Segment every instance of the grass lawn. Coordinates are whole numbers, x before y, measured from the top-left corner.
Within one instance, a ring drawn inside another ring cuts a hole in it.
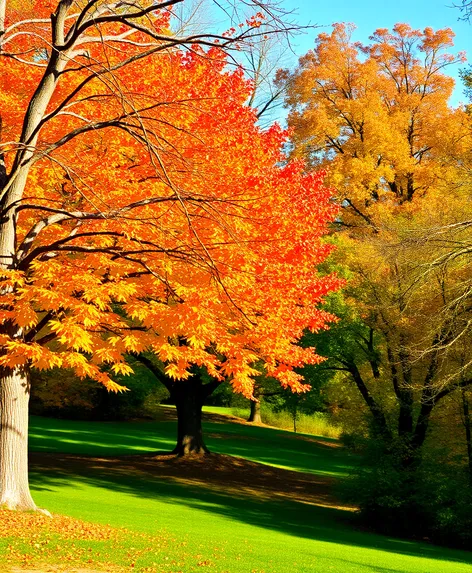
[[[30,427],[32,458],[31,484],[36,502],[54,513],[127,530],[122,539],[105,542],[91,538],[74,541],[74,548],[90,556],[91,568],[100,568],[96,563],[108,563],[104,570],[111,571],[114,563],[125,571],[155,571],[180,572],[203,571],[235,573],[401,572],[434,573],[472,572],[472,553],[444,549],[427,544],[385,537],[354,529],[352,512],[337,506],[329,490],[330,481],[347,475],[355,460],[333,440],[292,434],[284,431],[231,423],[218,412],[204,422],[207,443],[212,451],[246,458],[247,462],[215,456],[207,469],[197,463],[184,461],[155,461],[146,453],[169,449],[174,446],[175,422],[168,417],[156,422],[105,423],[77,422],[32,418]],[[0,563],[8,544],[11,540],[0,538]],[[57,559],[61,558],[62,544],[57,544]],[[85,455],[93,457],[89,462],[79,458]]]

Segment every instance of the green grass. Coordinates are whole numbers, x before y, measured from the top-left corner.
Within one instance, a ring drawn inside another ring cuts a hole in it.
[[[332,449],[327,445],[337,440],[320,437],[318,447],[312,447],[312,442],[304,440],[311,437],[270,428],[236,424],[229,422],[204,422],[204,430],[207,444],[213,452],[242,457],[249,460],[292,470],[340,477],[347,475],[355,459],[344,451]],[[176,426],[174,421],[114,423],[110,422],[87,422],[46,419],[32,417],[30,424],[30,450],[35,451],[50,451],[86,455],[120,455],[170,450],[175,446]],[[228,409],[220,408],[209,408],[205,411],[220,414],[228,413]]]
[[[296,429],[298,433],[315,435],[323,437],[339,438],[341,434],[341,428],[333,424],[327,414],[321,412],[317,412],[310,415],[302,413],[297,414],[296,423]],[[293,431],[294,426],[293,419],[293,415],[287,411],[274,412],[271,408],[262,403],[261,412],[261,418],[263,423],[267,425],[291,431]],[[249,408],[231,408],[231,413],[236,416],[247,420],[250,412]]]
[[[186,572],[204,570],[223,573],[330,573],[400,572],[405,573],[470,573],[472,569],[472,554],[409,541],[390,538],[356,530],[351,522],[351,514],[343,510],[316,506],[291,500],[259,498],[220,489],[216,490],[163,479],[145,479],[141,476],[93,470],[86,478],[72,473],[33,473],[31,479],[34,496],[39,505],[55,512],[98,523],[105,523],[140,533],[160,535],[163,541],[153,556],[143,556],[138,565],[142,568],[158,562],[159,571]],[[212,451],[244,457],[251,460],[299,471],[342,478],[356,461],[342,449],[329,447],[330,440],[311,438],[273,429],[210,421],[205,423],[206,440]],[[31,450],[104,456],[170,449],[174,445],[175,421],[116,423],[75,422],[33,418],[31,422]],[[136,540],[129,542],[136,548]]]

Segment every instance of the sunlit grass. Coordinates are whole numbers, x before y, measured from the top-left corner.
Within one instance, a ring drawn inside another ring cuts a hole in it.
[[[94,523],[123,527],[131,532],[119,553],[105,543],[94,552],[102,552],[102,562],[115,565],[125,571],[187,572],[204,570],[221,573],[373,573],[469,573],[472,569],[472,554],[440,548],[428,544],[394,539],[356,530],[347,511],[295,501],[295,497],[276,498],[226,489],[224,483],[217,489],[209,485],[133,474],[115,475],[97,467],[82,477],[71,470],[68,474],[49,472],[32,472],[33,495],[38,504],[54,512]],[[294,434],[275,429],[238,424],[208,421],[204,423],[207,442],[212,450],[319,476],[342,478],[356,461],[332,440]],[[140,453],[172,449],[176,430],[174,421],[120,423],[74,422],[33,418],[31,447],[36,450],[98,456]],[[7,551],[5,540],[0,540],[0,563],[2,550]]]
[[[296,431],[297,433],[313,435],[322,437],[339,438],[341,434],[341,428],[333,424],[328,415],[321,412],[317,412],[309,415],[302,413],[296,414],[295,425],[293,416],[289,411],[274,412],[271,408],[262,406],[261,411],[261,417],[263,424],[289,431]],[[249,418],[249,408],[231,408],[230,413],[234,416],[244,419]]]

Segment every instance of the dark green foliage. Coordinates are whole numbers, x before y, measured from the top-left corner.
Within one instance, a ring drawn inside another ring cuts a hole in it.
[[[133,375],[117,380],[120,384],[124,385],[130,390],[119,394],[109,392],[95,381],[87,379],[82,380],[76,377],[71,370],[55,369],[48,371],[33,371],[31,378],[31,410],[32,414],[80,420],[124,420],[145,415],[147,409],[152,410],[152,406],[158,404],[168,395],[167,391],[146,368],[136,364],[132,364],[135,371]]]
[[[428,525],[428,533],[433,542],[440,544],[469,549],[472,547],[472,488],[471,477],[466,467],[452,464],[442,463],[438,460],[432,460],[422,464],[418,476],[418,503],[423,508]]]
[[[415,536],[424,530],[424,520],[420,510],[416,503],[415,474],[413,466],[405,467],[400,450],[394,447],[387,449],[381,440],[368,440],[366,444],[362,463],[357,469],[352,477],[345,484],[343,494],[349,501],[358,505],[363,523],[376,530],[389,534],[396,534],[406,536]]]
[[[387,448],[380,440],[369,440],[365,449],[362,463],[356,468],[351,478],[343,484],[341,494],[347,500],[359,505],[361,521],[368,527],[386,534],[430,540],[436,543],[463,548],[470,548],[472,543],[472,491],[469,474],[464,466],[446,463],[441,459],[432,457],[422,460],[411,459],[405,455],[408,451],[399,440]]]
[[[236,398],[241,395],[236,395],[233,391],[230,384],[227,382],[222,382],[217,388],[205,401],[205,404],[215,406],[228,407],[233,405],[237,402]],[[245,400],[242,396],[242,401],[245,402]]]

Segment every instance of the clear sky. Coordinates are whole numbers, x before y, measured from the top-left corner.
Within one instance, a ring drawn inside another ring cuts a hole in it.
[[[281,0],[280,5],[286,10],[294,12],[290,19],[302,25],[312,24],[320,26],[294,38],[292,44],[295,53],[284,67],[296,66],[297,57],[304,54],[313,47],[314,38],[322,31],[329,32],[331,24],[335,22],[345,22],[354,23],[357,28],[353,39],[368,44],[368,37],[378,28],[392,28],[395,23],[400,22],[408,23],[414,28],[423,29],[428,26],[434,29],[450,27],[456,34],[454,51],[467,51],[468,64],[472,64],[472,23],[457,20],[461,14],[458,8],[453,7],[453,3],[460,4],[460,0],[325,0]],[[458,73],[463,64],[447,68],[446,73],[456,78],[456,89],[450,104],[455,105],[464,100],[463,89]]]

